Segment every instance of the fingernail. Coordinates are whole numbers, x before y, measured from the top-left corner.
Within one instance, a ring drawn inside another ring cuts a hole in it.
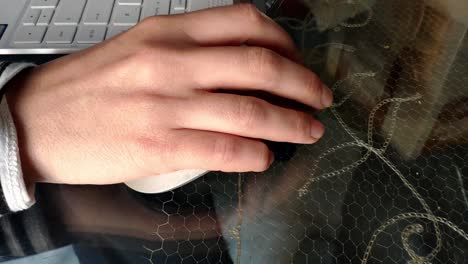
[[[269,165],[271,166],[273,163],[275,159],[274,153],[271,151],[270,150],[269,157]]]
[[[324,84],[322,84],[321,90],[322,88],[321,101],[322,106],[326,108],[330,107],[333,103],[333,96],[332,92],[328,86]]]
[[[325,130],[324,126],[318,121],[317,120],[313,120],[311,126],[311,137],[317,140],[321,138],[324,134]]]

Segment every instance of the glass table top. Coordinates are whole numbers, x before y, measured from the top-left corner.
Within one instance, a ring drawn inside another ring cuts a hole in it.
[[[336,101],[330,109],[315,114],[328,128],[324,138],[314,145],[297,145],[281,143],[269,143],[276,156],[276,161],[267,172],[234,174],[212,172],[197,180],[171,192],[155,195],[136,193],[123,185],[95,186],[38,185],[37,190],[37,204],[27,211],[1,218],[0,261],[7,263],[378,263],[420,264],[425,263],[468,263],[468,37],[468,2],[460,0],[332,0],[282,1],[268,1],[269,15],[289,32],[302,52],[304,63],[321,77],[334,91]]]

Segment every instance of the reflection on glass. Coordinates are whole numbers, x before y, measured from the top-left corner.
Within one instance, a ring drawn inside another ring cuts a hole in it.
[[[322,141],[312,146],[295,146],[287,144],[272,144],[279,158],[270,170],[264,173],[229,174],[213,173],[174,191],[158,195],[137,194],[122,186],[100,187],[44,186],[38,190],[42,198],[36,208],[24,214],[1,219],[4,240],[3,251],[6,260],[51,250],[73,243],[75,254],[81,259],[100,259],[96,263],[405,263],[468,263],[468,199],[466,191],[468,170],[468,42],[466,35],[468,24],[468,3],[460,0],[441,1],[433,0],[319,0],[295,1],[268,1],[269,14],[291,34],[301,49],[305,64],[322,77],[335,92],[335,104],[328,110],[318,114],[328,129]]]

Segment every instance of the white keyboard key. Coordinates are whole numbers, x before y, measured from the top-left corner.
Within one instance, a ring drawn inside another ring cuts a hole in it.
[[[103,41],[105,36],[107,27],[105,26],[80,26],[82,27],[79,27],[75,40],[76,39],[77,43],[84,44],[92,44],[99,43]]]
[[[171,3],[171,9],[175,10],[179,9],[180,10],[185,10],[186,6],[186,0],[173,0]]]
[[[186,5],[186,0],[172,0],[171,3],[171,7],[170,14],[181,14],[185,13]]]
[[[83,23],[87,25],[107,25],[111,14],[114,3],[114,0],[88,0],[83,18]]]
[[[23,25],[27,25],[32,26],[36,25],[37,22],[39,18],[41,11],[40,9],[29,9],[26,13],[23,20]]]
[[[111,38],[128,30],[133,26],[109,26],[109,28],[107,32],[106,39],[106,40]]]
[[[143,3],[143,7],[141,19],[142,20],[145,18],[152,16],[161,15],[169,15],[170,5],[170,0],[145,0]]]
[[[44,26],[49,25],[49,24],[54,13],[54,9],[43,9],[41,12],[40,16],[37,22],[37,25],[41,25]]]
[[[41,43],[47,28],[44,26],[19,26],[15,35],[14,42],[18,44],[26,44],[24,43],[33,44],[31,43],[37,44]]]
[[[140,6],[134,6],[116,5],[113,12],[112,18],[111,20],[114,25],[121,25],[132,26],[138,23],[140,14]]]
[[[142,0],[118,0],[119,5],[140,5],[142,4]]]
[[[45,41],[46,43],[57,44],[68,44],[72,43],[74,36],[75,36],[76,28],[75,26],[50,26],[45,37]]]
[[[233,0],[213,0],[209,1],[191,0],[186,0],[188,1],[187,6],[187,12],[191,12],[200,10],[214,7],[223,6],[233,5]]]
[[[54,8],[57,6],[58,0],[32,0],[31,4],[31,8]]]
[[[170,12],[171,15],[184,14],[185,12],[185,10],[177,9],[171,9]]]
[[[86,1],[87,0],[61,0],[57,8],[54,16],[53,21],[55,25],[76,25],[79,23]]]

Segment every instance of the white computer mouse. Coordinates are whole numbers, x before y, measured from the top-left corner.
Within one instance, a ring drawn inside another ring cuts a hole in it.
[[[180,170],[182,171],[171,172],[173,173],[162,174],[155,176],[151,176],[125,183],[129,187],[134,190],[142,193],[146,193],[150,194],[167,192],[182,186],[206,174],[209,171],[203,170]]]

